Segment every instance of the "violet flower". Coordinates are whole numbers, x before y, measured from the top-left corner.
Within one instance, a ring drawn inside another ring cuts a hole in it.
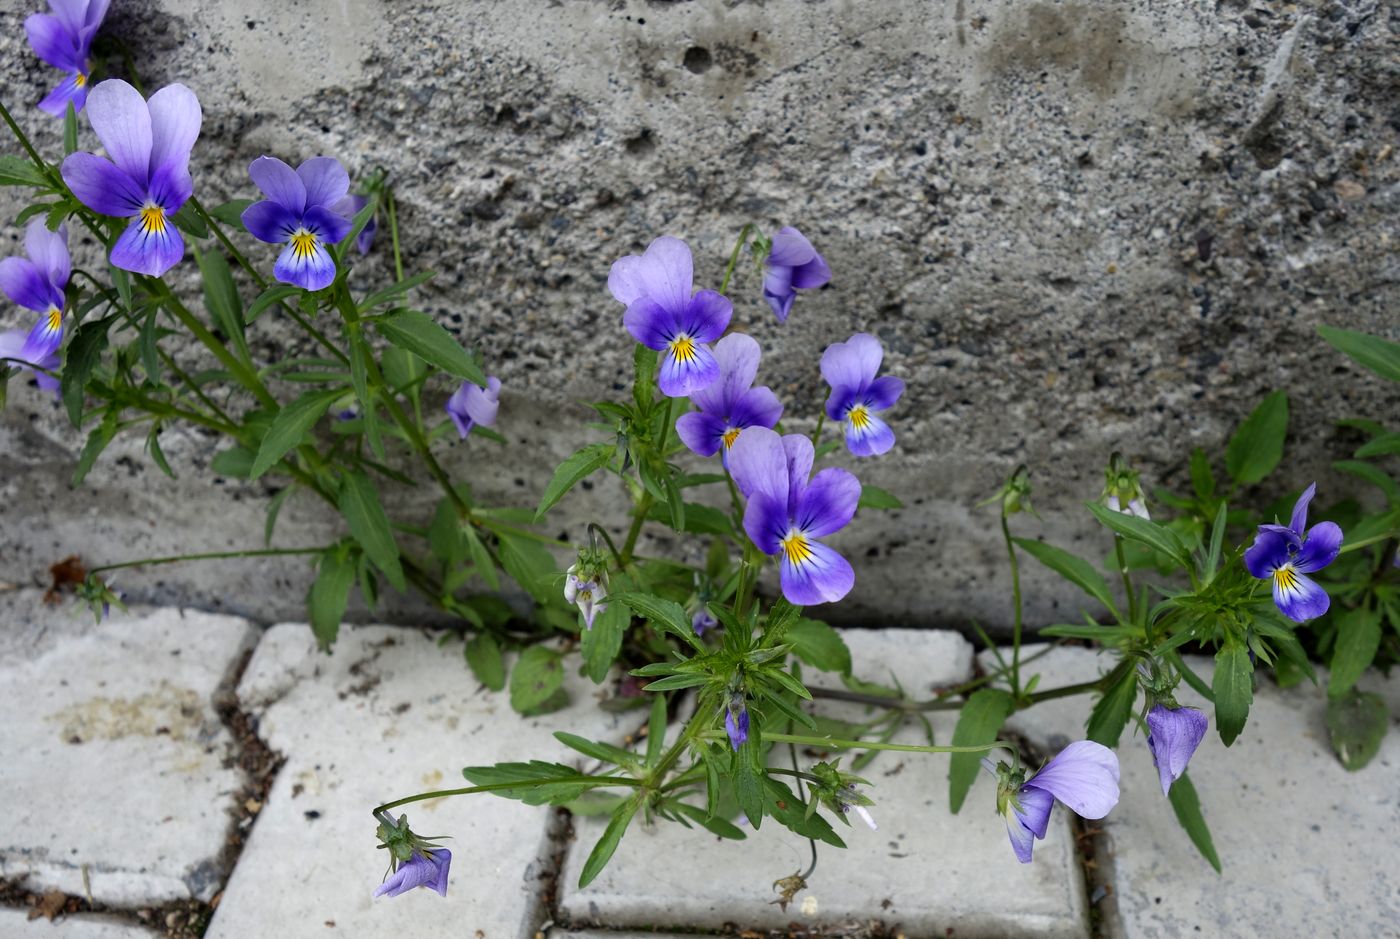
[[[757,341],[743,333],[732,333],[716,342],[713,352],[719,367],[719,380],[691,396],[691,403],[697,410],[681,415],[676,422],[677,435],[697,455],[709,457],[720,451],[723,464],[728,467],[729,450],[744,428],[755,426],[772,428],[782,416],[783,406],[767,386],[752,387],[761,355]]]
[[[1325,568],[1338,556],[1343,538],[1343,531],[1334,522],[1322,522],[1308,529],[1306,524],[1309,504],[1315,494],[1316,484],[1312,483],[1295,503],[1289,525],[1260,524],[1254,544],[1244,553],[1245,566],[1255,578],[1272,579],[1274,601],[1279,610],[1290,619],[1300,623],[1325,614],[1331,603],[1326,591],[1305,575]]]
[[[605,577],[601,576],[594,578],[580,577],[577,572],[578,565],[574,564],[567,570],[564,589],[564,598],[568,604],[577,605],[584,619],[587,630],[591,630],[597,616],[605,611],[608,605],[605,601],[607,596],[608,585]]]
[[[773,236],[769,254],[765,262],[767,267],[762,293],[780,322],[785,322],[795,298],[797,289],[813,289],[825,285],[831,279],[831,271],[827,263],[806,238],[796,228],[784,227]]]
[[[445,404],[445,409],[455,425],[461,439],[465,439],[476,425],[491,427],[495,426],[499,403],[498,399],[501,382],[496,376],[489,376],[486,388],[465,380]]]
[[[336,277],[336,265],[325,245],[338,243],[351,229],[351,220],[347,218],[349,177],[339,160],[329,157],[316,157],[306,160],[295,171],[279,158],[263,155],[249,165],[249,177],[268,198],[250,205],[241,215],[245,229],[256,238],[269,244],[286,244],[273,268],[277,280],[310,290],[319,290],[329,286]]]
[[[726,709],[725,728],[733,750],[738,751],[748,738],[750,727],[750,717],[745,705],[742,694],[734,693],[731,697]]]
[[[814,458],[813,444],[805,435],[780,436],[769,428],[753,427],[739,437],[730,453],[730,470],[739,489],[748,497],[743,526],[754,544],[767,555],[781,555],[780,580],[784,596],[792,603],[804,606],[840,600],[854,585],[854,571],[843,556],[814,539],[835,533],[849,523],[856,510],[862,486],[850,472],[836,468],[824,469],[809,480]]]
[[[91,47],[109,6],[109,0],[48,0],[53,14],[34,14],[25,19],[25,30],[31,47],[37,56],[46,63],[68,74],[37,106],[42,110],[60,119],[66,115],[67,105],[71,102],[76,113],[82,111],[88,96],[91,73]]]
[[[446,896],[451,858],[451,852],[444,848],[415,850],[409,860],[399,865],[386,881],[377,887],[372,895],[376,898],[386,894],[392,897],[401,895],[417,887],[425,887],[435,891],[441,896]]]
[[[693,265],[689,246],[675,237],[661,237],[652,242],[642,256],[626,256],[613,263],[607,284],[614,298],[627,306],[623,323],[638,343],[664,354],[658,372],[658,387],[668,397],[685,397],[704,389],[720,377],[720,367],[707,344],[722,336],[732,316],[732,303],[713,290],[693,291]]]
[[[372,248],[377,229],[377,222],[373,215],[357,237],[355,243],[358,251],[362,256],[367,255]],[[368,197],[360,194],[352,194],[347,196],[340,207],[345,210],[342,214],[346,215],[353,223],[353,217],[368,205]]]
[[[201,128],[202,112],[194,93],[182,84],[166,85],[147,100],[129,84],[116,79],[101,82],[92,89],[86,113],[110,160],[83,151],[70,154],[61,165],[62,178],[81,203],[102,215],[133,219],[111,250],[110,261],[116,268],[159,277],[182,259],[184,251],[183,238],[170,219],[194,192],[188,168],[190,153]]]
[[[6,364],[33,372],[41,389],[57,392],[60,383],[53,376],[37,369],[56,370],[59,364],[58,351],[62,341],[65,291],[71,272],[66,226],[61,225],[57,231],[50,231],[42,218],[30,220],[26,230],[25,248],[29,258],[9,257],[0,262],[0,288],[14,303],[41,315],[31,330],[13,330],[0,334],[0,359],[14,360]]]
[[[692,628],[697,636],[703,636],[706,631],[716,628],[719,624],[717,619],[705,606],[701,606],[692,616]]]
[[[831,345],[824,351],[821,361],[821,372],[831,389],[826,405],[828,419],[844,422],[847,445],[852,453],[858,456],[878,455],[887,452],[894,444],[895,436],[891,428],[874,413],[894,406],[904,391],[904,382],[899,378],[888,376],[877,378],[883,355],[879,341],[872,335],[861,333],[852,336],[848,341]]]
[[[1095,819],[1105,817],[1119,799],[1119,761],[1113,751],[1097,743],[1085,740],[1071,743],[1029,780],[1019,783],[1023,770],[1011,771],[1004,763],[995,770],[986,758],[981,764],[999,778],[997,811],[1004,817],[1013,849],[1020,863],[1029,863],[1032,859],[1034,840],[1045,838],[1053,804],[1057,799],[1084,818]]]
[[[1149,711],[1146,718],[1149,729],[1147,742],[1153,756],[1154,764],[1158,769],[1163,794],[1168,796],[1171,785],[1185,772],[1189,761],[1203,739],[1208,726],[1207,716],[1193,707],[1170,707],[1158,702]]]

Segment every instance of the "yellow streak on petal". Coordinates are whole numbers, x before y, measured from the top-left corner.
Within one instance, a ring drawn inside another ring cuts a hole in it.
[[[723,442],[726,448],[732,447],[739,436],[741,432],[741,428],[727,428],[722,435]]]
[[[144,232],[148,234],[162,234],[166,232],[167,225],[164,208],[154,204],[147,204],[140,211],[140,224]]]
[[[864,404],[860,404],[854,406],[847,411],[847,419],[854,431],[863,431],[870,426],[871,420],[869,412],[867,408]]]
[[[786,538],[781,540],[780,544],[786,561],[794,566],[800,566],[813,558],[813,554],[806,539],[802,533],[793,530]]]
[[[683,364],[689,364],[697,360],[698,356],[694,340],[687,335],[683,334],[672,341],[669,346],[669,351],[676,361]]]
[[[87,76],[80,72],[76,72],[74,76],[75,88],[81,88],[85,86],[87,82]]]
[[[56,306],[51,306],[47,313],[47,319],[46,328],[49,333],[57,332],[61,329],[62,319],[62,311]]]
[[[290,238],[294,256],[298,261],[302,261],[314,255],[317,244],[317,239],[316,235],[304,229],[299,229]]]
[[[1273,572],[1273,577],[1276,585],[1283,593],[1290,593],[1297,589],[1298,585],[1298,576],[1290,564],[1285,566],[1278,568]]]

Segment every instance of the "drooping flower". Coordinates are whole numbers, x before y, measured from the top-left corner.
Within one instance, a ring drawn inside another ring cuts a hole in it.
[[[396,870],[372,893],[375,898],[386,894],[392,897],[401,895],[417,887],[425,887],[435,891],[441,896],[446,896],[451,858],[451,852],[444,848],[416,850],[408,860],[398,865]]]
[[[782,416],[783,406],[767,386],[752,387],[761,355],[758,342],[746,334],[732,333],[716,342],[713,352],[719,367],[719,379],[691,396],[691,403],[697,410],[681,415],[676,422],[676,430],[682,441],[696,454],[708,457],[720,451],[724,465],[728,466],[729,450],[744,428],[755,426],[772,428]]]
[[[263,155],[249,165],[249,177],[268,198],[250,205],[241,215],[245,229],[255,237],[269,244],[286,244],[274,267],[274,274],[280,281],[311,290],[320,290],[330,285],[336,277],[336,266],[325,245],[338,243],[351,229],[351,220],[346,217],[349,176],[339,161],[330,157],[315,157],[307,160],[294,170],[279,158]]]
[[[372,248],[377,229],[377,220],[373,215],[356,238],[356,248],[361,255],[367,255]],[[360,194],[350,194],[346,198],[342,206],[345,210],[342,214],[346,215],[353,223],[354,216],[368,205],[368,197]]]
[[[58,379],[35,368],[53,371],[59,364],[58,351],[62,341],[65,291],[71,271],[66,226],[50,232],[42,218],[35,218],[27,225],[25,245],[28,258],[9,257],[0,262],[0,288],[14,303],[41,315],[30,330],[13,330],[0,334],[0,358],[14,360],[5,364],[34,372],[39,386],[46,390],[58,390]]]
[[[1325,590],[1305,575],[1324,569],[1338,556],[1343,538],[1343,531],[1334,522],[1322,522],[1309,529],[1307,525],[1308,506],[1315,494],[1316,486],[1315,482],[1304,491],[1295,504],[1290,522],[1287,526],[1275,524],[1260,525],[1253,545],[1245,552],[1244,559],[1247,568],[1254,577],[1272,580],[1274,603],[1284,615],[1296,622],[1302,622],[1323,615],[1329,608],[1330,600]]]
[[[697,636],[703,636],[705,632],[718,626],[718,621],[714,615],[705,606],[701,606],[692,616],[692,628]]]
[[[1144,520],[1151,520],[1146,506],[1138,472],[1130,468],[1120,453],[1114,452],[1105,471],[1105,486],[1101,496],[1102,503],[1112,511],[1135,516]]]
[[[831,389],[826,405],[827,418],[844,423],[848,449],[856,456],[882,455],[893,446],[895,438],[893,431],[875,412],[886,410],[897,402],[904,390],[904,382],[899,378],[888,376],[877,378],[883,355],[879,341],[872,335],[861,333],[852,336],[848,341],[831,345],[824,351],[821,361],[821,373]]]
[[[744,698],[740,692],[731,694],[726,708],[725,729],[728,736],[733,750],[738,751],[748,738],[750,726],[750,716],[747,710]]]
[[[485,388],[465,380],[445,404],[445,409],[455,425],[461,439],[465,439],[476,425],[491,427],[495,425],[499,404],[500,379],[490,375]]]
[[[623,323],[638,343],[664,354],[658,370],[658,387],[668,397],[685,397],[704,389],[719,378],[720,367],[707,344],[722,336],[732,315],[732,303],[713,290],[693,291],[693,267],[690,249],[683,241],[669,236],[655,239],[641,256],[626,256],[613,263],[608,284],[613,297],[627,306]]]
[[[857,507],[862,487],[855,477],[845,469],[826,468],[809,479],[814,459],[813,443],[804,435],[781,436],[766,427],[751,427],[739,437],[730,453],[730,469],[737,485],[748,499],[743,527],[755,545],[767,555],[781,555],[780,580],[784,596],[795,605],[810,605],[841,600],[854,585],[854,570],[842,555],[814,539],[835,533],[849,523]]]
[[[1185,772],[1188,763],[1206,733],[1208,722],[1206,715],[1193,707],[1171,707],[1157,702],[1149,711],[1146,718],[1149,729],[1147,742],[1158,770],[1163,793],[1168,796],[1171,785]]]
[[[100,214],[132,220],[111,250],[110,261],[116,268],[158,277],[180,261],[184,252],[183,238],[170,219],[194,192],[188,168],[190,153],[201,128],[202,112],[194,93],[182,84],[167,85],[146,100],[128,83],[116,79],[100,82],[90,93],[86,114],[111,160],[84,152],[70,153],[61,166],[62,177],[79,201]]]
[[[1003,762],[994,768],[989,759],[982,760],[982,766],[998,778],[997,810],[1004,818],[1013,849],[1020,863],[1030,863],[1035,839],[1045,838],[1053,804],[1057,799],[1084,818],[1095,819],[1105,817],[1119,799],[1119,761],[1113,750],[1088,740],[1071,743],[1029,780],[1024,780],[1024,768],[1013,769]]]
[[[54,117],[63,117],[70,101],[77,113],[82,111],[88,96],[91,73],[91,47],[109,6],[109,0],[49,0],[53,14],[34,14],[25,19],[25,29],[31,48],[42,61],[66,73],[65,77],[37,106]]]
[[[796,295],[796,290],[819,288],[830,281],[831,271],[827,263],[806,238],[796,228],[784,227],[773,236],[770,251],[765,263],[767,268],[763,286],[764,296],[780,322],[785,322]]]
[[[564,592],[566,603],[577,605],[584,618],[587,629],[591,630],[596,617],[607,609],[606,599],[608,587],[606,573],[580,573],[579,565],[575,564],[570,567],[566,573]]]

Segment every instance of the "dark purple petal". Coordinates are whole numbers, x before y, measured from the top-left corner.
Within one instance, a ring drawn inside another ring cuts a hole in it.
[[[835,532],[846,526],[854,516],[861,494],[861,485],[854,475],[844,469],[828,468],[816,474],[806,488],[793,516],[793,522],[803,533],[811,537],[821,537]]]
[[[32,311],[41,312],[47,311],[50,305],[50,291],[48,282],[33,262],[27,259],[11,257],[0,261],[0,289],[15,303]]]
[[[279,244],[286,243],[298,226],[300,220],[280,203],[269,199],[252,204],[242,213],[241,218],[246,230],[256,238],[266,243]]]
[[[849,420],[846,425],[846,439],[848,448],[854,456],[874,456],[884,454],[893,447],[895,436],[893,431],[886,422],[866,411],[859,421]]]
[[[305,187],[306,195],[306,207],[319,206],[330,207],[347,195],[349,187],[349,178],[347,172],[337,159],[330,157],[314,157],[303,162],[295,171]]]
[[[446,897],[451,859],[451,852],[445,848],[436,848],[428,852],[429,859],[436,869],[436,877],[429,886],[441,896]]]
[[[905,387],[903,380],[892,376],[884,376],[874,380],[865,391],[864,399],[869,408],[873,410],[884,410],[893,406],[903,394]]]
[[[819,254],[811,261],[792,270],[792,286],[799,289],[811,289],[818,288],[828,283],[831,278],[831,270],[824,258]]]
[[[310,290],[319,290],[329,286],[334,281],[336,274],[335,262],[320,239],[307,237],[303,240],[294,239],[288,242],[280,254],[274,266],[274,273],[278,280]]]
[[[881,364],[883,353],[878,339],[869,334],[860,333],[854,335],[846,342],[833,344],[824,351],[821,361],[821,372],[826,382],[834,388],[843,386],[861,389],[868,387],[875,377]]]
[[[346,237],[351,227],[351,222],[325,206],[309,205],[302,218],[303,225],[310,231],[318,235],[327,244],[336,244]]]
[[[722,336],[732,317],[732,303],[719,293],[709,290],[701,290],[684,306],[683,311],[677,318],[677,324],[679,328],[698,342],[710,343]]]
[[[861,387],[849,385],[832,386],[825,406],[827,417],[834,421],[844,421],[848,410],[853,406],[864,400]]]
[[[184,251],[184,242],[175,225],[162,215],[152,214],[148,219],[145,215],[134,218],[112,248],[110,261],[114,266],[127,271],[155,276],[162,275],[182,259]]]
[[[796,229],[791,227],[784,227],[773,235],[771,249],[766,262],[771,266],[779,266],[792,268],[807,264],[817,257],[817,253],[807,238]]]
[[[788,475],[788,490],[787,494],[789,514],[794,516],[810,476],[814,458],[814,448],[811,440],[804,435],[796,434],[788,434],[781,438]]]
[[[61,291],[67,284],[71,271],[71,261],[67,243],[67,227],[61,224],[57,231],[50,231],[43,218],[37,217],[29,222],[26,228],[25,250],[27,254],[51,286]]]
[[[1289,528],[1301,538],[1306,530],[1309,505],[1315,495],[1316,489],[1315,481],[1301,494],[1293,509]]]
[[[58,20],[62,23],[65,28],[75,35],[82,29],[85,24],[88,4],[87,0],[49,0],[49,5]]]
[[[733,403],[753,385],[761,355],[761,350],[756,340],[744,333],[733,333],[720,339],[714,346],[712,351],[719,366],[721,375],[720,380],[692,398],[692,404],[700,409],[723,417],[727,415]]]
[[[751,498],[756,494],[767,495],[781,504],[784,515],[783,526],[787,525],[786,510],[789,486],[786,457],[781,436],[768,428],[755,427],[744,431],[729,450],[729,470],[741,493]]]
[[[202,111],[196,96],[188,87],[178,83],[163,87],[152,95],[147,104],[150,118],[151,144],[149,165],[152,176],[167,168],[176,176],[186,176],[191,151],[198,137],[202,123]]]
[[[787,545],[783,546],[780,580],[784,596],[793,604],[805,606],[841,600],[854,586],[854,571],[844,557],[834,550],[816,541],[805,541],[790,551]]]
[[[1270,577],[1274,571],[1288,562],[1290,558],[1288,537],[1276,531],[1265,530],[1261,528],[1250,548],[1245,551],[1244,560],[1246,567],[1254,577],[1264,579]]]
[[[148,196],[149,200],[160,207],[169,215],[177,213],[193,192],[192,179],[187,168],[173,163],[166,163],[156,168],[152,176]]]
[[[61,166],[61,174],[66,184],[81,203],[99,214],[117,217],[131,217],[140,211],[146,196],[144,176],[139,182],[108,160],[87,152],[76,152],[66,157]]]
[[[86,14],[84,20],[85,30],[95,33],[103,21],[109,6],[110,0],[88,0],[86,7]]]
[[[730,407],[728,416],[730,425],[737,428],[759,426],[769,428],[773,427],[781,417],[784,408],[774,392],[765,385],[748,390],[738,397]]]
[[[755,492],[749,496],[744,517],[744,527],[751,540],[758,549],[768,555],[776,555],[781,549],[781,540],[787,533],[790,527],[790,517],[784,500],[762,492]],[[730,451],[731,466],[739,444],[744,439],[742,435]]]
[[[1044,839],[1054,804],[1054,797],[1047,791],[1029,784],[1016,793],[1013,811],[1017,819],[1034,837]]]
[[[1071,743],[1047,764],[1026,784],[1046,791],[1084,818],[1095,819],[1105,817],[1119,800],[1119,762],[1113,751],[1096,742],[1084,740]]]
[[[96,85],[90,93],[86,112],[93,128],[112,162],[134,180],[143,186],[149,180],[151,163],[152,135],[151,118],[147,103],[136,89],[126,82],[118,79],[109,79]]]
[[[780,323],[786,322],[796,295],[792,287],[792,269],[785,267],[770,267],[765,273],[763,285],[763,295]]]
[[[670,397],[686,397],[707,387],[719,379],[719,368],[708,346],[692,343],[688,346],[678,344],[663,353],[657,377],[658,386],[662,393]]]
[[[1291,620],[1301,623],[1325,614],[1330,606],[1330,599],[1325,590],[1308,577],[1291,569],[1283,568],[1273,576],[1273,598],[1278,609]]]
[[[69,102],[73,106],[75,113],[82,111],[90,90],[85,80],[80,85],[79,76],[76,72],[65,77],[37,106],[50,115],[61,118],[65,116]]]
[[[1295,570],[1304,573],[1316,572],[1330,565],[1338,555],[1343,539],[1343,533],[1339,526],[1332,522],[1321,522],[1308,531],[1302,547],[1294,561]]]
[[[690,299],[693,287],[693,263],[689,247],[680,239],[666,236],[654,240],[642,256],[627,256],[615,262],[609,275],[609,289],[617,300],[629,306],[642,297],[649,298],[673,313],[681,312]]]
[[[663,351],[677,332],[674,316],[650,298],[642,297],[630,304],[624,315],[624,324],[628,331],[639,343],[653,350]]]
[[[289,165],[277,158],[265,155],[253,160],[249,167],[249,175],[252,180],[269,198],[282,204],[299,218],[306,208],[306,188],[299,176]]]
[[[25,19],[25,29],[30,46],[40,59],[53,67],[69,72],[85,71],[86,63],[80,61],[76,34],[55,17],[47,14],[34,14]]]
[[[747,741],[750,724],[750,719],[747,710],[741,710],[737,722],[732,711],[726,711],[725,728],[730,741],[732,749],[736,751]]]
[[[681,415],[676,422],[676,431],[683,443],[693,452],[700,456],[706,457],[713,456],[723,444],[723,434],[726,428],[725,422],[720,418],[702,411],[696,411]]]
[[[1200,711],[1192,707],[1169,708],[1161,704],[1155,704],[1145,718],[1149,728],[1148,743],[1158,770],[1163,794],[1168,796],[1171,785],[1185,772],[1189,761],[1205,735],[1209,719]]]

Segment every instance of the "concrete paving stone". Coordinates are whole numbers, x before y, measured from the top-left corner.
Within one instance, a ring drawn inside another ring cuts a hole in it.
[[[547,939],[670,939],[692,934],[660,933],[620,930],[596,930],[560,928],[556,927],[548,930],[546,934]]]
[[[117,918],[97,914],[60,917],[52,921],[41,918],[29,920],[27,911],[12,909],[0,909],[0,939],[155,939],[159,934],[148,928]]]
[[[584,890],[576,887],[582,865],[600,834],[605,820],[579,819],[559,886],[561,919],[574,927],[719,929],[733,923],[742,928],[785,928],[791,923],[831,931],[879,920],[910,935],[1083,937],[1089,935],[1084,883],[1068,822],[1058,816],[1030,866],[1016,863],[1002,823],[993,810],[994,785],[990,777],[978,780],[959,816],[947,810],[947,756],[884,753],[861,772],[872,781],[873,813],[881,828],[872,832],[858,821],[850,828],[837,826],[849,847],[844,851],[824,846],[810,886],[785,910],[774,904],[773,881],[805,869],[810,856],[808,843],[770,820],[743,843],[723,842],[704,831],[667,824],[631,830],[604,872]],[[910,693],[920,696],[967,679],[971,673],[971,646],[956,633],[914,630],[844,631],[859,677],[886,682],[892,672]],[[937,742],[949,743],[955,719],[950,714],[931,714]],[[823,702],[820,711],[849,720],[856,705]],[[895,737],[896,742],[926,743],[921,731],[910,726]],[[774,750],[786,762],[786,749]]]
[[[40,591],[25,590],[6,600],[7,655],[0,662],[0,695],[7,719],[0,724],[0,791],[4,791],[11,822],[0,837],[0,876],[20,878],[30,890],[58,889],[117,906],[191,898],[209,900],[225,874],[220,857],[227,838],[231,797],[244,781],[239,770],[224,765],[233,741],[214,709],[213,695],[230,681],[257,631],[245,619],[174,609],[116,611],[99,626],[86,610],[70,609],[63,615],[41,608]]]
[[[540,897],[554,869],[553,810],[483,795],[427,801],[402,808],[419,834],[447,836],[453,860],[447,898],[420,889],[396,898],[371,898],[387,868],[385,853],[377,849],[372,808],[378,803],[420,791],[463,787],[462,766],[537,759],[573,762],[578,755],[553,740],[552,731],[563,729],[617,743],[646,720],[644,711],[612,715],[595,707],[596,686],[577,675],[577,656],[567,658],[565,687],[573,703],[565,710],[537,718],[520,718],[510,709],[507,695],[479,687],[463,663],[460,642],[441,646],[425,632],[375,626],[344,629],[331,655],[318,653],[308,626],[284,623],[266,631],[238,689],[240,702],[258,718],[260,736],[286,758],[207,932],[208,939],[430,934],[507,939],[530,938],[546,917]]]
[[[1120,920],[1116,934],[1133,939],[1255,935],[1269,923],[1291,936],[1400,937],[1400,877],[1395,868],[1394,832],[1400,831],[1400,792],[1395,781],[1400,762],[1400,734],[1394,725],[1372,763],[1358,773],[1348,773],[1333,756],[1325,723],[1326,691],[1307,683],[1287,690],[1261,679],[1244,733],[1228,750],[1219,739],[1210,707],[1184,683],[1177,690],[1178,703],[1199,707],[1211,715],[1211,727],[1189,766],[1224,871],[1217,875],[1191,845],[1163,795],[1144,735],[1126,731],[1120,746],[1122,799],[1104,823]],[[1087,697],[1049,701],[1012,717],[1010,727],[1052,750],[1082,735],[1090,704]],[[1042,675],[1040,688],[1085,681],[1114,664],[1113,659],[1085,649],[1058,648],[1029,666]],[[1393,721],[1400,716],[1400,675],[1370,674],[1361,681],[1363,689],[1378,692],[1387,700]],[[1192,657],[1188,664],[1208,682],[1214,670],[1210,658]]]

